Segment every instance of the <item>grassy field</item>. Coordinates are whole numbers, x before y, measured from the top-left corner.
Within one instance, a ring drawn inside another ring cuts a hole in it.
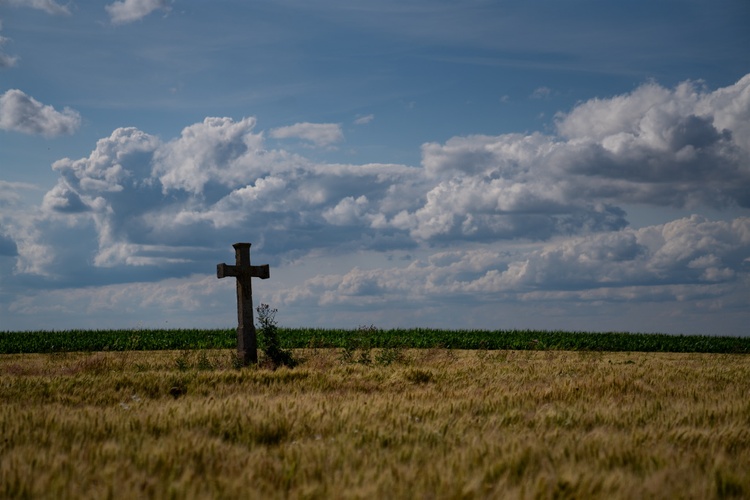
[[[232,350],[26,354],[0,356],[0,497],[5,498],[609,498],[725,498],[750,496],[750,358],[744,355],[716,354],[570,352],[554,351],[306,349],[294,351],[304,361],[295,369],[234,368]]]

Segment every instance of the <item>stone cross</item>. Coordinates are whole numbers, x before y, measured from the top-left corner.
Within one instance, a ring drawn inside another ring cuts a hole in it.
[[[251,243],[235,243],[236,265],[229,265],[222,263],[217,265],[217,277],[221,279],[225,277],[236,277],[238,319],[237,342],[238,359],[246,366],[251,363],[256,364],[258,360],[257,355],[257,340],[253,317],[253,310],[251,278],[269,279],[270,275],[269,265],[254,266],[250,264],[250,251]]]

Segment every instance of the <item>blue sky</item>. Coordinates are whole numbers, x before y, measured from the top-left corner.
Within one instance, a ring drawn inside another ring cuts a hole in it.
[[[0,330],[168,327],[231,327],[235,320],[234,283],[215,278],[216,263],[233,261],[232,242],[251,241],[253,263],[271,265],[271,278],[254,284],[255,301],[276,306],[281,326],[358,327],[524,328],[748,335],[750,330],[750,9],[745,0],[600,2],[596,1],[241,1],[123,0],[111,1],[0,0]]]

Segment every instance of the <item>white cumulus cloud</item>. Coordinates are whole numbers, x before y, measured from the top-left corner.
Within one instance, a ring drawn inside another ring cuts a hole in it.
[[[511,252],[489,249],[453,250],[433,253],[429,258],[413,260],[408,266],[374,270],[355,268],[342,275],[322,275],[309,279],[301,286],[280,295],[278,299],[288,303],[314,300],[319,304],[361,305],[375,301],[380,304],[418,302],[424,297],[483,297],[487,300],[528,300],[546,294],[580,300],[597,295],[611,300],[652,301],[655,289],[666,300],[682,300],[710,295],[719,295],[747,287],[750,274],[746,260],[750,250],[750,218],[738,218],[731,222],[706,220],[698,215],[665,224],[589,235]]]
[[[745,116],[750,112],[750,76],[732,86],[712,91],[687,83],[671,89],[649,83],[626,95],[584,102],[557,117],[557,133],[459,137],[422,146],[422,165],[320,163],[272,145],[265,137],[316,137],[323,129],[299,124],[263,132],[253,118],[210,117],[185,127],[178,137],[161,139],[137,128],[121,128],[99,141],[86,158],[58,160],[52,167],[60,175],[57,185],[48,192],[37,215],[3,226],[5,259],[17,259],[19,272],[75,273],[97,283],[152,280],[156,268],[161,276],[183,277],[214,266],[216,250],[234,241],[249,241],[275,264],[316,254],[335,256],[356,252],[418,254],[398,265],[358,268],[342,273],[327,273],[273,292],[280,302],[315,307],[398,307],[411,303],[423,305],[433,300],[536,302],[561,300],[574,304],[595,301],[690,301],[712,307],[734,307],[750,284],[750,218],[717,221],[695,216],[641,228],[629,228],[626,207],[631,203],[676,207],[732,207],[738,214],[748,207],[750,167]]]
[[[5,3],[14,7],[26,7],[44,11],[50,14],[57,15],[70,15],[70,10],[67,5],[63,5],[53,0],[4,0],[4,2],[0,2],[0,4]]]
[[[267,246],[278,252],[305,250],[310,246],[310,231],[317,233],[315,245],[332,246],[342,243],[363,245],[362,238],[385,245],[393,244],[393,233],[383,237],[373,222],[383,212],[391,216],[406,206],[399,197],[414,180],[419,169],[393,165],[318,165],[304,158],[284,151],[267,149],[261,132],[255,132],[255,119],[206,118],[203,122],[186,127],[178,138],[165,142],[136,128],[121,128],[99,141],[89,156],[76,160],[66,158],[55,162],[52,168],[61,174],[57,185],[45,195],[42,208],[51,217],[67,217],[84,227],[94,227],[98,249],[94,261],[99,265],[183,264],[186,248],[211,247],[217,239],[234,239],[238,230],[267,237]],[[157,256],[153,249],[161,248]]]
[[[113,24],[125,24],[139,20],[158,9],[169,10],[169,2],[166,0],[118,0],[104,7],[108,13]]]
[[[17,89],[10,89],[0,96],[0,129],[11,131],[48,136],[68,135],[74,133],[80,125],[80,115],[75,111],[67,107],[60,111],[55,110],[52,106],[42,104],[32,97]]]
[[[354,124],[358,125],[362,125],[367,124],[373,121],[375,117],[374,114],[370,114],[366,115],[357,117],[354,121]]]
[[[280,139],[293,138],[298,138],[312,143],[317,146],[322,147],[330,146],[343,140],[344,136],[340,125],[336,124],[302,123],[298,123],[293,125],[276,128],[271,130],[269,135],[274,138]]]
[[[3,51],[2,47],[12,40],[6,37],[0,36],[0,68],[6,68],[11,67],[15,65],[18,59],[16,56],[12,56]],[[2,22],[0,22],[0,30],[2,30]]]

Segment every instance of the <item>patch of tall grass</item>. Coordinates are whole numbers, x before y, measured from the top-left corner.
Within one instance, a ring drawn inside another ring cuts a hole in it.
[[[293,369],[235,368],[232,350],[32,354],[0,356],[0,497],[17,498],[163,497],[452,498],[725,498],[750,496],[750,362],[743,355],[534,351],[401,350],[398,360],[390,363],[352,363],[341,359],[341,349],[297,349],[301,364]]]

